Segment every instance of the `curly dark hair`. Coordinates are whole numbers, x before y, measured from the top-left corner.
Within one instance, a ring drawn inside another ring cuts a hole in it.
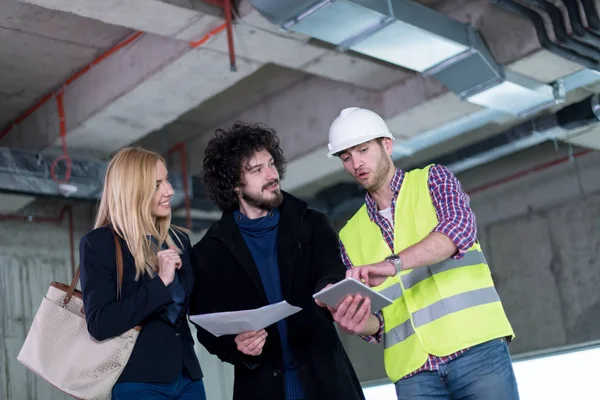
[[[283,180],[285,175],[286,161],[279,143],[279,139],[274,131],[260,124],[248,124],[237,121],[230,130],[217,129],[214,138],[210,140],[205,150],[205,155],[203,163],[203,180],[211,198],[223,212],[232,212],[239,208],[238,195],[234,192],[234,188],[243,186],[242,177],[242,164],[256,152],[267,150],[273,158],[275,166],[279,174],[279,179]]]

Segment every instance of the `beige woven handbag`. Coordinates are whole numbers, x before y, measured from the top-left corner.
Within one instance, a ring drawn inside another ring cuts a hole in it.
[[[117,337],[98,342],[90,336],[87,329],[81,292],[75,288],[79,280],[80,271],[78,267],[70,286],[53,281],[34,318],[29,332],[17,358],[23,365],[59,390],[77,399],[94,400],[110,399],[113,387],[129,359],[141,327],[132,329]],[[117,286],[117,302],[120,298],[123,275],[123,260],[122,251],[118,238],[114,235],[116,248]]]

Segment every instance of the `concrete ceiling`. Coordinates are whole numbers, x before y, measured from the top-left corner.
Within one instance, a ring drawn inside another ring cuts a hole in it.
[[[110,25],[95,20],[79,17],[75,15],[34,6],[14,0],[2,0],[0,4],[0,128],[8,125],[20,114],[49,92],[59,87],[66,79],[131,32],[128,28]]]
[[[464,117],[483,112],[481,107],[460,100],[437,81],[396,66],[353,53],[341,53],[329,46],[302,35],[283,31],[267,21],[244,0],[238,6],[240,17],[233,29],[238,72],[230,72],[226,34],[221,31],[197,49],[189,45],[223,24],[221,12],[199,0],[134,0],[130,1],[62,0],[3,0],[0,4],[0,129],[7,126],[21,113],[105,51],[137,32],[139,36],[66,88],[64,97],[69,149],[104,157],[122,146],[134,143],[163,152],[181,140],[188,145],[191,173],[200,173],[204,147],[216,128],[229,126],[236,120],[266,123],[278,131],[290,165],[286,189],[307,193],[342,179],[338,162],[325,158],[328,126],[341,109],[350,106],[367,106],[383,115],[400,144]],[[583,67],[541,49],[531,22],[489,4],[488,0],[420,0],[423,4],[478,28],[496,60],[512,70],[545,83],[552,82]],[[56,103],[50,101],[13,128],[0,142],[4,146],[43,150],[56,146],[59,133]],[[518,122],[505,116],[472,130],[460,142],[474,141]],[[437,147],[437,152],[447,150],[448,146]]]
[[[227,119],[240,114],[245,110],[256,104],[260,104],[270,97],[311,76],[303,72],[273,64],[266,64],[251,75],[241,80],[236,84],[224,90],[195,108],[183,114],[176,120],[142,138],[137,144],[143,147],[150,148],[163,153],[179,142],[193,141],[200,135],[211,130]]]

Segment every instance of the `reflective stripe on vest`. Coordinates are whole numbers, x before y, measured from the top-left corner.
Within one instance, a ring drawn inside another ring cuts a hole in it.
[[[483,253],[477,250],[473,250],[466,253],[462,259],[449,259],[433,265],[412,270],[409,274],[402,275],[401,278],[405,289],[409,289],[421,282],[439,273],[462,267],[474,265],[482,263],[486,263]],[[402,296],[402,288],[399,283],[397,283],[380,291],[381,294],[393,301]]]
[[[402,289],[399,283],[397,283],[380,291],[379,292],[379,293],[393,301],[402,296]]]
[[[494,287],[488,287],[458,294],[441,300],[413,313],[413,320],[415,327],[419,327],[452,313],[457,312],[472,307],[501,301]],[[388,348],[403,341],[415,333],[410,320],[406,321],[385,334],[384,341],[384,347]]]
[[[471,250],[464,254],[464,256],[460,259],[448,259],[436,264],[426,267],[413,269],[410,273],[401,276],[402,282],[406,290],[427,279],[436,274],[461,267],[479,264],[485,264],[486,262],[482,252],[475,250]]]
[[[409,337],[415,333],[412,325],[410,319],[396,327],[391,330],[384,335],[384,348],[386,349],[395,345],[405,340]]]

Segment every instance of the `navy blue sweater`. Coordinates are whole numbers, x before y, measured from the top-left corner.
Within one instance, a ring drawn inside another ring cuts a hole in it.
[[[238,211],[234,213],[234,218],[248,247],[258,269],[267,299],[271,305],[283,301],[279,271],[277,249],[277,234],[279,219],[279,212],[277,208],[269,212],[267,216],[255,219],[249,219]],[[290,350],[286,323],[284,319],[276,324],[280,335],[284,368],[286,395],[287,400],[305,399],[305,397]]]

